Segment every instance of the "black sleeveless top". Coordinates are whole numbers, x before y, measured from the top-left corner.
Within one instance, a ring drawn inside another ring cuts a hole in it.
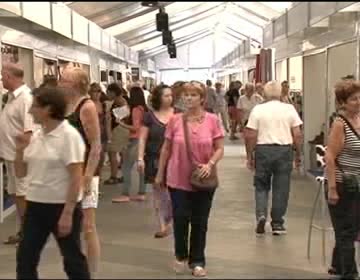
[[[67,119],[70,124],[75,128],[76,128],[82,137],[86,146],[85,157],[85,166],[87,165],[90,149],[90,144],[87,138],[84,127],[83,126],[80,118],[80,114],[82,106],[89,100],[91,99],[89,98],[85,98],[80,102],[74,111],[74,112],[67,116]]]

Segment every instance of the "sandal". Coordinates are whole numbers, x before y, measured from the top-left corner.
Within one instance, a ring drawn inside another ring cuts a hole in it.
[[[110,185],[114,184],[123,183],[123,177],[119,178],[115,177],[111,177],[105,181],[104,180],[104,184]]]
[[[3,242],[3,244],[8,245],[15,245],[19,243],[20,243],[21,239],[21,237],[19,233],[18,234],[11,236],[7,237],[9,238]]]
[[[164,238],[168,236],[169,236],[170,232],[170,230],[162,230],[164,231],[159,231],[154,234],[154,238]]]
[[[130,202],[130,198],[127,196],[120,196],[120,197],[112,199],[112,202],[115,203],[121,203]]]
[[[331,266],[328,270],[328,274],[331,275],[337,275],[337,271],[336,268],[332,267]]]
[[[131,196],[131,200],[136,201],[145,201],[146,199],[145,195],[137,195],[132,197]]]
[[[204,268],[200,266],[196,266],[196,268],[195,266],[192,272],[192,275],[196,277],[205,277],[207,275],[205,270]]]

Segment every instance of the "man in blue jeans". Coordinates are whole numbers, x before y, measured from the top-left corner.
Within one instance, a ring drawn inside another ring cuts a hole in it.
[[[255,169],[254,184],[255,188],[256,214],[257,223],[256,232],[259,236],[265,234],[265,226],[268,213],[268,201],[269,193],[272,186],[272,198],[271,223],[273,235],[278,235],[285,234],[284,219],[287,209],[289,196],[291,175],[293,164],[293,147],[295,144],[296,150],[296,161],[297,167],[300,163],[301,133],[300,127],[302,122],[293,105],[284,103],[280,101],[281,95],[281,85],[276,81],[266,83],[264,91],[266,102],[255,106],[250,114],[246,129],[248,166],[251,170]]]

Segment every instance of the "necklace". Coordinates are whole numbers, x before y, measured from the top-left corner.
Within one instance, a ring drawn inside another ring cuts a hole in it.
[[[191,122],[195,122],[202,123],[204,121],[205,117],[205,113],[203,111],[200,115],[196,116],[190,116],[192,117],[186,116],[188,121]]]

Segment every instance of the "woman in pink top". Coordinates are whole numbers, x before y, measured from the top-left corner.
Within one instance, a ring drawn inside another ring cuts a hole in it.
[[[172,202],[174,223],[175,253],[176,259],[174,263],[174,268],[177,273],[184,272],[187,263],[192,270],[192,274],[198,277],[202,277],[206,275],[205,266],[205,253],[206,235],[209,215],[215,190],[203,191],[197,191],[193,189],[190,182],[191,168],[191,163],[187,156],[183,129],[182,114],[176,114],[169,122],[166,131],[164,144],[161,152],[158,172],[154,182],[161,186],[165,173],[165,167],[167,164],[167,173],[166,182],[169,188]],[[192,153],[195,162],[199,163],[202,168],[202,176],[207,177],[218,162],[223,156],[224,144],[223,140],[224,136],[218,117],[214,114],[205,112],[203,106],[205,98],[206,89],[203,84],[196,82],[193,82],[184,84],[184,100],[186,108],[185,116],[187,120]],[[190,246],[188,245],[189,225],[191,225],[190,242]]]
[[[121,196],[112,200],[114,203],[129,202],[130,200],[129,193],[131,186],[131,171],[133,166],[136,161],[139,139],[140,134],[140,130],[143,125],[144,113],[148,110],[147,108],[143,91],[140,87],[132,87],[130,91],[129,105],[130,107],[130,115],[127,122],[119,121],[119,124],[123,127],[129,129],[130,133],[129,138],[129,143],[123,155],[123,174],[124,182],[123,191]],[[145,186],[144,174],[139,174],[139,188],[138,195],[132,198],[134,200],[141,201],[145,201],[146,184]]]

